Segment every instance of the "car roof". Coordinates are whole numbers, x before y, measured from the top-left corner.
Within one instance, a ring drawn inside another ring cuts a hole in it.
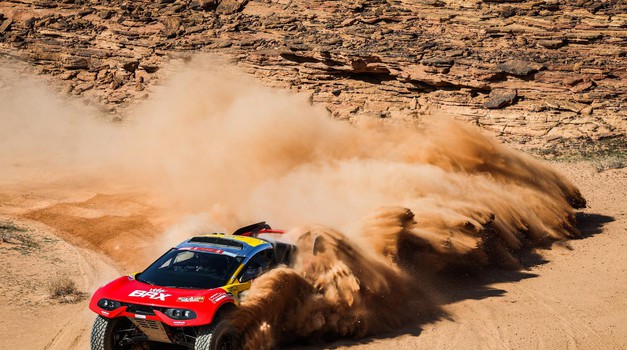
[[[272,247],[270,243],[264,240],[253,237],[213,233],[211,234],[206,234],[193,237],[183,242],[175,248],[182,249],[206,251],[234,256],[238,256],[249,257],[262,250]]]

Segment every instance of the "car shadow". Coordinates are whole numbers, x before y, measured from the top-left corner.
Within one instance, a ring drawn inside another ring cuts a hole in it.
[[[328,349],[337,349],[343,347],[358,345],[364,345],[379,340],[395,338],[401,336],[408,336],[418,337],[422,332],[422,327],[426,323],[422,322],[420,324],[408,325],[398,330],[374,336],[371,336],[359,339],[342,339],[329,343],[317,343],[294,345],[281,347],[281,349],[290,350],[299,350]]]

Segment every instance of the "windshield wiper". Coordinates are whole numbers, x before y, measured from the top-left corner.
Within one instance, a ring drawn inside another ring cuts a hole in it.
[[[196,290],[199,289],[204,289],[202,288],[191,287],[185,286],[179,286],[169,285],[163,286],[167,288],[171,288],[188,289]]]
[[[140,281],[138,278],[138,281],[151,285],[154,285],[152,286],[156,285],[156,283],[151,281],[142,279]]]

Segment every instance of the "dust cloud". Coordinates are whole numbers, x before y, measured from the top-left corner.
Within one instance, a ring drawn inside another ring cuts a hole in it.
[[[447,267],[492,265],[519,268],[518,254],[527,249],[578,236],[573,210],[586,205],[577,188],[547,165],[506,147],[472,127],[441,116],[411,124],[364,117],[350,124],[330,119],[325,109],[310,105],[306,97],[265,88],[215,57],[197,56],[188,63],[172,68],[174,73],[122,123],[112,124],[88,109],[70,105],[31,81],[0,91],[2,126],[0,138],[3,171],[0,180],[22,182],[26,176],[42,180],[80,179],[81,184],[104,182],[151,194],[165,210],[179,217],[181,223],[168,229],[160,241],[163,249],[189,236],[191,231],[214,230],[227,231],[252,222],[267,221],[274,227],[291,228],[289,235],[300,248],[293,267],[274,270],[258,279],[235,316],[236,327],[246,335],[246,348],[269,348],[295,340],[326,340],[344,336],[363,337],[429,318],[438,308],[423,289],[420,271],[436,272]]]
[[[84,105],[62,99],[33,78],[19,73],[9,61],[3,60],[0,64],[0,164],[2,170],[0,174],[0,183],[27,183],[31,181],[46,182],[54,181],[72,174],[81,174],[87,170],[94,171],[100,168],[99,163],[104,168],[114,153],[109,142],[115,140],[117,127],[95,116],[93,110]]]

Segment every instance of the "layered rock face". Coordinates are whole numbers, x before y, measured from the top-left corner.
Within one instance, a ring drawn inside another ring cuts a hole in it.
[[[386,118],[409,121],[444,114],[475,123],[509,141],[536,144],[577,140],[624,139],[627,127],[627,3],[621,0],[526,1],[522,0],[344,0],[250,0],[69,0],[57,1],[15,0],[0,3],[0,54],[29,61],[38,72],[63,88],[66,93],[84,97],[123,117],[125,107],[148,93],[146,87],[157,80],[166,60],[198,51],[216,51],[229,55],[243,68],[266,84],[309,94],[312,102],[324,104],[334,117],[355,122],[362,118]]]

